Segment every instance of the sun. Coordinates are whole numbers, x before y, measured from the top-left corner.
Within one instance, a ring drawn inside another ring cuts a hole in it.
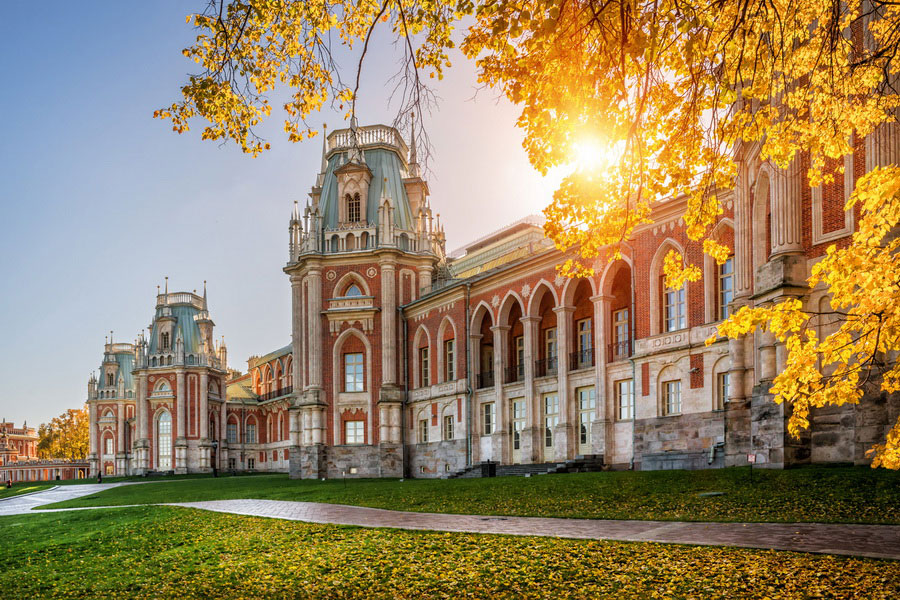
[[[607,170],[612,167],[621,159],[624,149],[624,142],[618,142],[614,144],[592,137],[584,137],[576,140],[573,144],[573,156],[571,162],[575,170],[588,173]]]

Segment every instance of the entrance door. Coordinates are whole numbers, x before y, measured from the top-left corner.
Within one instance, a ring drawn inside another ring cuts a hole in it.
[[[579,444],[578,446],[580,455],[592,454],[591,435],[592,422],[596,419],[596,396],[594,387],[584,387],[577,390],[579,406]]]
[[[522,462],[522,438],[525,427],[526,413],[526,404],[524,399],[516,399],[511,401],[511,417],[510,422],[512,442],[512,463],[517,464]]]
[[[559,422],[559,399],[557,393],[550,393],[543,396],[543,410],[544,432],[543,439],[544,447],[544,458],[545,462],[552,462],[557,460],[554,443],[555,433],[555,429]]]

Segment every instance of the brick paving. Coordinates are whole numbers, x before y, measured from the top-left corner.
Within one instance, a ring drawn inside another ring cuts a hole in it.
[[[900,525],[866,525],[803,523],[731,523],[607,520],[464,515],[410,512],[331,504],[269,500],[237,499],[229,500],[171,503],[165,505],[193,508],[219,512],[326,524],[488,534],[527,535],[567,538],[745,547],[882,558],[900,560]],[[47,504],[84,496],[106,489],[133,483],[111,483],[61,486],[26,496],[16,496],[0,500],[0,515],[27,514],[34,512],[58,512],[47,510],[33,510]],[[94,510],[93,507],[72,510]],[[103,509],[125,507],[97,507]]]
[[[744,547],[859,556],[878,558],[900,559],[900,526],[805,523],[795,524],[765,523],[723,523],[609,520],[460,515],[395,511],[362,507],[303,502],[246,499],[177,503],[171,505],[228,513],[328,524],[490,534],[528,535],[582,539],[595,539]]]

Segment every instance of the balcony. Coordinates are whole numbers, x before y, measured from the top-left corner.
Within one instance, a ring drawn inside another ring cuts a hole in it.
[[[504,383],[513,383],[525,380],[524,379],[524,364],[519,364],[505,368],[505,376]]]
[[[608,362],[614,362],[624,360],[632,356],[632,351],[633,353],[631,339],[623,341],[610,343],[608,347]]]
[[[570,352],[569,363],[569,369],[574,370],[585,369],[593,367],[595,363],[593,348],[584,348],[571,353]]]
[[[537,378],[556,375],[558,370],[558,359],[555,355],[548,358],[535,361],[535,377]]]
[[[262,402],[277,398],[284,396],[290,395],[293,391],[293,386],[286,386],[281,388],[268,392],[259,396],[259,401]]]
[[[480,389],[492,387],[494,386],[494,371],[486,371],[476,375],[476,389]]]

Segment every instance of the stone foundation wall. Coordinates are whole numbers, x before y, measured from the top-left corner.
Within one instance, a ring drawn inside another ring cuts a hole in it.
[[[429,478],[440,477],[464,469],[466,465],[466,443],[463,438],[454,440],[410,445],[407,448],[410,467],[410,477],[419,478]]]
[[[724,449],[720,446],[716,451],[713,462],[709,464],[710,448],[725,441],[725,413],[721,411],[714,412],[694,413],[677,416],[635,420],[634,438],[635,450],[635,462],[640,464],[640,470],[671,469],[690,469],[711,468],[724,466]]]

